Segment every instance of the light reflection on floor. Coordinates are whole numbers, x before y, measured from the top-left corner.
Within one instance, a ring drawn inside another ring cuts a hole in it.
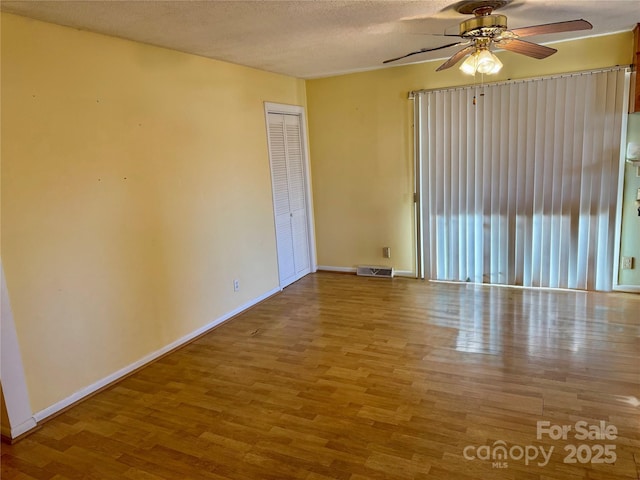
[[[618,332],[629,327],[615,322],[616,311],[599,311],[598,316],[612,317],[610,323],[599,322],[590,326],[588,335],[586,328],[593,310],[598,308],[585,292],[536,290],[475,285],[459,286],[479,294],[460,296],[458,305],[448,305],[443,317],[448,320],[441,325],[452,326],[452,320],[456,318],[458,331],[455,349],[460,352],[496,355],[505,355],[510,348],[523,348],[528,356],[560,357],[578,360],[586,341],[593,347],[600,343],[606,349],[605,340],[597,334],[607,335],[612,328]]]

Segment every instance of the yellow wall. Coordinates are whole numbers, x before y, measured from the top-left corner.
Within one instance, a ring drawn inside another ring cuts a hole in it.
[[[278,279],[270,176],[263,101],[305,105],[304,81],[2,13],[2,257],[33,410],[37,412],[277,287]],[[233,293],[233,279],[240,279],[241,291]]]
[[[473,79],[461,73],[457,67],[441,72],[435,71],[440,61],[307,81],[307,94],[318,260],[321,266],[350,267],[360,264],[387,264],[401,270],[414,270],[413,191],[413,167],[412,104],[407,98],[410,90],[438,88],[472,83]],[[631,32],[619,34],[556,44],[557,53],[545,60],[537,60],[507,52],[497,53],[505,65],[499,75],[486,78],[495,81],[598,68],[631,63]],[[388,261],[382,258],[382,246],[391,246],[392,258]]]
[[[633,270],[622,270],[620,262],[618,283],[622,285],[640,286],[640,218],[637,213],[640,203],[636,201],[638,189],[640,189],[640,167],[626,164],[623,196],[620,255],[634,257]],[[629,115],[628,119],[627,142],[640,143],[640,112]]]

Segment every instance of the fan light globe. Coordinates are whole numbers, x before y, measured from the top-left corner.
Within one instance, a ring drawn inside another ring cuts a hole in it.
[[[460,69],[463,73],[470,75],[475,75],[477,63],[478,52],[476,51],[467,57],[463,63],[461,64]]]
[[[496,68],[498,59],[488,50],[481,50],[478,55],[477,62],[477,71],[483,74],[489,74],[494,73]]]

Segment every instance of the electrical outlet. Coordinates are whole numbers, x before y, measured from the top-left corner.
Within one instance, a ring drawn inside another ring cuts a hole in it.
[[[390,247],[383,247],[382,251],[383,255],[383,258],[390,258],[391,256],[390,251]]]
[[[236,280],[233,280],[233,286],[234,292],[238,292],[240,289],[240,283],[238,279],[234,279]]]
[[[622,269],[633,269],[633,263],[634,257],[627,257],[623,256],[622,259]]]

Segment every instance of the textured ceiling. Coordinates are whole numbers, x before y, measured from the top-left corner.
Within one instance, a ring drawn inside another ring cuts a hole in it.
[[[190,1],[108,0],[86,1],[17,1],[3,0],[0,5],[3,11],[54,23],[128,39],[301,78],[314,78],[383,67],[381,61],[423,48],[431,48],[450,43],[452,39],[428,34],[457,33],[457,25],[467,17],[456,12],[451,1],[358,0],[254,1]],[[571,0],[514,0],[497,12],[508,16],[509,28],[584,18],[594,25],[594,30],[533,37],[526,39],[540,43],[631,30],[640,19],[640,0],[601,0],[597,1]],[[458,49],[451,47],[440,51],[413,56],[396,64],[417,62],[448,57]]]

